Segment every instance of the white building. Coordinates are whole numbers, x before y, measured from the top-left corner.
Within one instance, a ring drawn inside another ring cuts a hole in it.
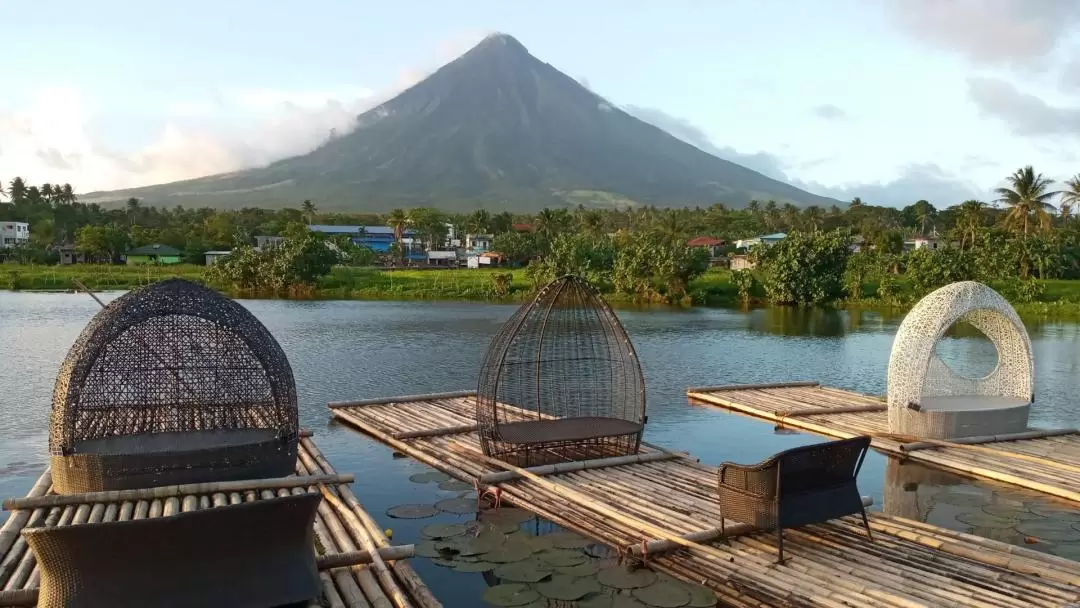
[[[29,223],[25,222],[7,221],[2,221],[0,224],[0,248],[8,248],[26,244],[29,240],[30,234],[29,227]]]
[[[232,250],[218,250],[214,251],[207,251],[204,253],[205,259],[205,265],[209,266],[215,263],[221,259],[231,254]]]

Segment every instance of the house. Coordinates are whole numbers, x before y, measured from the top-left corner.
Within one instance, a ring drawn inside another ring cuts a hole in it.
[[[904,247],[906,249],[924,249],[934,250],[938,249],[941,244],[939,240],[936,236],[918,236],[910,240],[905,240]]]
[[[750,270],[754,269],[756,265],[751,261],[747,255],[733,255],[730,259],[730,268],[732,271],[743,270]]]
[[[865,239],[862,235],[857,235],[852,238],[849,248],[852,253],[858,253],[866,246]]]
[[[457,266],[457,251],[427,251],[427,261],[430,266]]]
[[[535,231],[534,225],[527,223],[516,223],[512,225],[512,230],[516,232],[523,233],[530,233]]]
[[[285,241],[285,237],[280,236],[258,235],[254,237],[255,243],[255,248],[261,250],[275,248]]]
[[[387,253],[396,241],[394,230],[387,226],[310,225],[309,229],[314,232],[333,236],[346,235],[357,245],[367,247],[378,253]],[[402,236],[402,245],[410,258],[418,257],[415,250],[417,232],[412,229],[404,229]],[[419,252],[419,258],[424,259],[423,253]]]
[[[81,264],[86,263],[86,255],[76,250],[75,245],[63,245],[56,248],[56,250],[59,256],[59,264],[64,265]]]
[[[30,234],[29,223],[25,222],[11,221],[4,221],[0,223],[0,248],[10,248],[26,244],[29,240]]]
[[[205,261],[205,265],[209,266],[215,263],[221,259],[231,254],[232,250],[219,250],[215,251],[208,251],[204,252]]]
[[[486,252],[491,248],[493,240],[493,236],[489,234],[466,234],[465,247],[468,252],[474,254],[480,254]]]
[[[717,258],[721,256],[721,250],[726,243],[722,240],[708,236],[698,236],[688,241],[687,246],[694,248],[702,248],[708,250],[711,258]]]
[[[183,252],[170,246],[161,244],[152,244],[132,249],[125,254],[126,265],[159,264],[164,265],[177,264],[182,261]]]
[[[753,246],[760,244],[771,246],[786,238],[786,233],[773,233],[775,234],[764,235],[752,238],[753,239],[740,240],[736,242],[736,247],[742,249],[748,249]]]

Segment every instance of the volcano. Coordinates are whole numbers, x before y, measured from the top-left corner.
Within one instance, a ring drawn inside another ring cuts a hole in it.
[[[509,34],[488,36],[475,47],[404,92],[359,116],[352,132],[331,138],[310,153],[277,161],[268,166],[161,185],[84,196],[101,203],[139,197],[144,204],[202,206],[223,208],[295,206],[309,198],[323,211],[373,211],[428,206],[450,211],[481,209],[529,212],[545,207],[583,204],[596,207],[647,205],[678,207],[721,203],[740,208],[753,199],[827,206],[837,203],[707,153],[627,113],[532,54]]]

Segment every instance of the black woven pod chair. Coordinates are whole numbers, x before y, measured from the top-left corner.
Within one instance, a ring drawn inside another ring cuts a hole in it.
[[[578,276],[565,276],[544,287],[532,301],[523,305],[492,339],[481,368],[476,403],[480,439],[485,454],[522,466],[634,454],[638,451],[646,419],[645,387],[641,368],[632,344],[617,317],[593,286]]]
[[[197,284],[177,279],[156,283],[120,296],[97,314],[85,328],[62,363],[54,389],[49,440],[54,491],[64,494],[188,483],[285,476],[294,472],[298,437],[297,399],[292,369],[281,347],[261,322],[238,303]]]

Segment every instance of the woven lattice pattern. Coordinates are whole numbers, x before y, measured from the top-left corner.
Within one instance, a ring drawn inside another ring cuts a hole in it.
[[[298,428],[297,399],[292,370],[284,353],[269,331],[243,306],[197,284],[177,279],[154,284],[118,297],[89,322],[62,363],[54,389],[49,451],[56,457],[71,457],[74,464],[80,456],[149,456],[166,463],[171,453],[179,459],[184,452],[197,460],[217,449],[215,468],[233,462],[258,460],[258,456],[243,457],[243,445],[296,442]],[[82,475],[109,476],[99,462],[81,464]],[[128,469],[124,474],[135,474],[136,463],[119,461],[110,466]],[[178,468],[198,467],[190,460]]]
[[[478,383],[477,416],[484,453],[505,459],[533,464],[551,460],[572,460],[636,453],[645,421],[645,390],[641,367],[630,340],[616,316],[594,287],[580,277],[569,276],[558,279],[540,291],[534,300],[522,306],[494,337],[483,362]]]
[[[890,427],[897,432],[907,432],[930,437],[955,435],[958,430],[948,428],[952,419],[937,412],[919,411],[926,402],[937,398],[942,403],[954,403],[959,410],[963,405],[971,409],[980,397],[988,404],[1001,403],[1007,406],[1030,402],[1033,394],[1033,360],[1031,344],[1027,332],[1015,311],[1002,296],[987,286],[977,282],[965,281],[942,287],[923,298],[906,316],[894,340],[888,370],[888,398]],[[960,321],[967,322],[988,337],[997,349],[998,361],[994,370],[983,378],[969,378],[956,373],[936,353],[937,342],[950,327]],[[1014,406],[1003,420],[1009,425],[1015,425],[1017,414]],[[972,397],[974,401],[965,404],[963,397]],[[1021,415],[1026,424],[1026,409]]]

